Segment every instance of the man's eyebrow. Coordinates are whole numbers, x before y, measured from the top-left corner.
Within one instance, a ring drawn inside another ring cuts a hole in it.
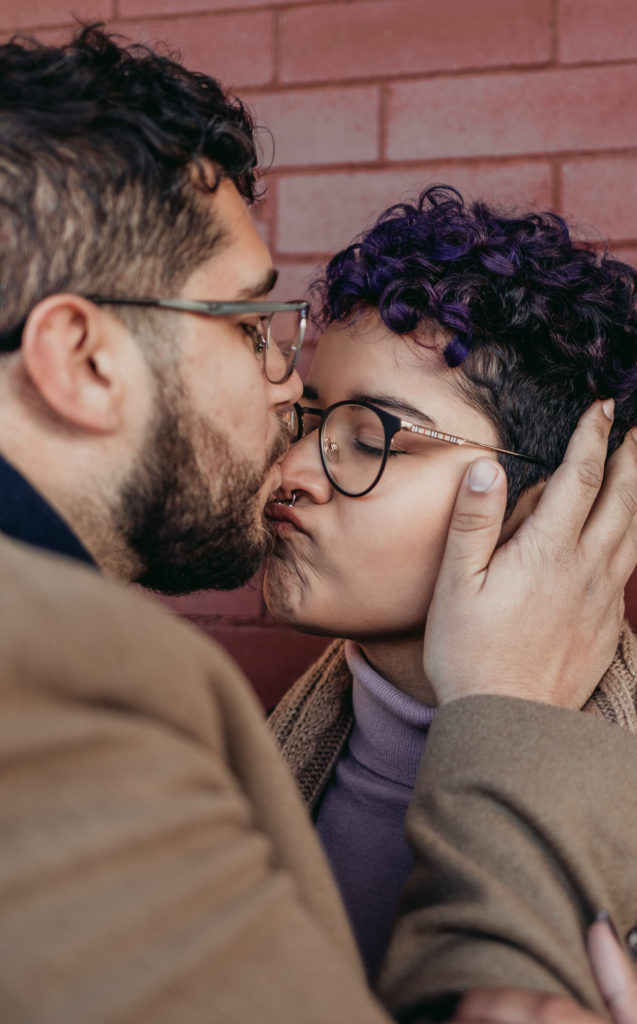
[[[318,392],[316,388],[311,385],[306,383],[303,388],[303,397],[310,400],[317,401],[318,399]]]
[[[432,427],[437,427],[436,421],[430,416],[421,410],[402,401],[390,395],[382,394],[354,393],[349,396],[349,400],[356,402],[368,402],[388,409],[395,412],[401,416],[411,418]]]
[[[253,286],[242,289],[236,298],[241,301],[245,300],[247,301],[258,298],[263,295],[267,295],[274,287],[278,279],[279,274],[278,270],[273,267],[269,269],[264,278]]]

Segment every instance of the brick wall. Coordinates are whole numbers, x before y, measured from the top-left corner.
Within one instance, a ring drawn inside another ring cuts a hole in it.
[[[190,65],[212,73],[244,96],[275,139],[263,132],[264,158],[273,160],[266,200],[257,211],[258,222],[281,270],[280,297],[301,296],[316,267],[385,206],[437,180],[454,184],[467,195],[552,207],[578,223],[584,238],[609,238],[613,252],[637,261],[637,120],[633,106],[637,88],[637,11],[634,0],[381,0],[347,0],[309,3],[292,0],[75,0],[2,0],[2,31],[32,30],[55,41],[69,35],[69,8],[82,19],[101,18],[134,39],[168,42]],[[257,588],[226,595],[198,595],[175,602],[178,609],[226,643],[250,673],[268,704],[321,647],[324,641],[290,636],[269,623]],[[637,585],[633,580],[628,603],[637,620]]]

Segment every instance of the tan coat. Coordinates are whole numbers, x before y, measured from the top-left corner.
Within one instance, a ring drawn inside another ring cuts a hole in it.
[[[236,668],[222,652],[148,599],[103,581],[95,572],[0,538],[0,1020],[9,1024],[76,1024],[146,1022],[150,1024],[375,1024],[389,1019],[368,992],[340,904],[306,813],[261,720],[259,708]],[[620,930],[637,921],[636,826],[627,794],[637,761],[633,736],[603,722],[522,701],[476,698],[453,703],[439,714],[430,735],[410,814],[410,830],[417,863],[398,922],[381,991],[397,1019],[427,1021],[426,1002],[471,983],[496,979],[543,989],[573,992],[599,1006],[580,939],[583,925],[599,904],[614,914]]]

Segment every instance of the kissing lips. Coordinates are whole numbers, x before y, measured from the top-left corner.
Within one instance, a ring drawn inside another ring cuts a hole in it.
[[[291,506],[273,501],[266,506],[265,514],[267,519],[273,523],[274,530],[277,536],[281,538],[289,537],[299,532],[304,533],[300,520]]]

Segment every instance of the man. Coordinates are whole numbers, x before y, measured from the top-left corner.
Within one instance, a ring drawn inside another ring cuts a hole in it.
[[[239,103],[227,101],[214,82],[143,50],[123,51],[99,31],[87,30],[67,49],[12,43],[0,49],[1,332],[0,401],[2,472],[0,751],[0,1006],[7,1022],[153,1021],[382,1022],[388,1014],[367,991],[335,890],[297,796],[262,726],[258,710],[236,669],[220,651],[143,599],[96,574],[172,591],[236,585],[249,576],[270,546],[262,510],[279,483],[278,459],[284,450],[278,413],[301,393],[293,362],[302,335],[303,308],[281,310],[295,318],[296,332],[280,347],[269,334],[267,294],[275,278],[269,256],[243,204],[254,195],[254,150],[249,119]],[[528,618],[541,624],[532,579],[554,580],[568,564],[586,604],[560,591],[560,621],[580,642],[618,597],[634,561],[635,445],[630,439],[612,460],[607,487],[589,517],[598,486],[589,469],[602,466],[609,423],[595,406],[577,432],[565,464],[549,486],[536,531],[491,565],[494,525],[503,515],[502,486],[472,492],[469,478],[461,489],[441,594],[458,583],[454,611],[479,631],[491,617],[490,594],[474,595],[477,577],[519,590],[517,556],[527,563]],[[425,999],[402,952],[399,920],[388,1010],[403,1019],[426,1019]],[[454,732],[458,704],[463,728],[470,727],[473,701],[450,701],[437,726],[440,745]],[[602,629],[582,660],[593,686],[609,646]],[[613,770],[624,750],[602,732],[593,770]],[[485,651],[483,679],[504,675],[496,655]],[[427,823],[413,845],[420,870],[426,865]],[[549,695],[556,678],[553,665],[538,673]],[[599,827],[615,827],[615,818],[602,806]],[[450,688],[467,678],[458,661]]]

